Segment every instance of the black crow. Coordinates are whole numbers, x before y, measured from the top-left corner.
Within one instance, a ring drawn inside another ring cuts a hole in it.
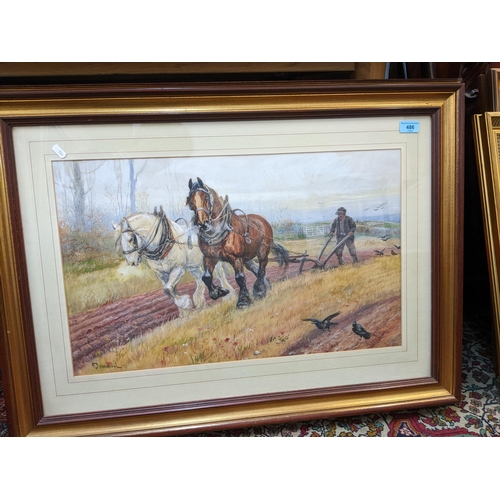
[[[384,249],[380,251],[378,250],[373,250],[376,254],[380,256],[384,255],[384,252],[386,248],[384,248]]]
[[[371,333],[367,332],[362,326],[355,321],[352,324],[352,331],[356,334],[366,339],[370,339]]]
[[[397,247],[395,248],[399,249],[402,247],[400,246],[399,246],[395,244],[394,243],[394,247]]]
[[[314,318],[310,318],[302,319],[302,321],[309,321],[315,324],[318,329],[322,330],[326,330],[330,331],[330,326],[335,325],[337,325],[337,323],[333,323],[331,320],[340,314],[340,311],[328,316],[323,320],[316,319]]]

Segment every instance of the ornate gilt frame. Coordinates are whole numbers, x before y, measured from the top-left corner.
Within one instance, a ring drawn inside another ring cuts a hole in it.
[[[322,82],[233,84],[48,86],[20,88],[0,87],[0,243],[2,258],[0,264],[1,294],[1,358],[10,433],[17,436],[148,435],[186,434],[200,431],[315,418],[334,417],[394,409],[403,409],[453,403],[459,401],[461,378],[461,325],[463,181],[463,86],[457,81],[433,81],[429,82],[352,82],[332,84]],[[97,123],[103,124],[227,120],[250,120],[329,118],[343,119],[381,116],[428,116],[431,123],[432,191],[426,201],[432,208],[432,240],[431,329],[430,376],[421,379],[295,391],[257,396],[193,402],[189,404],[145,407],[47,418],[44,411],[34,333],[34,319],[30,306],[30,285],[27,273],[12,133],[16,127]]]

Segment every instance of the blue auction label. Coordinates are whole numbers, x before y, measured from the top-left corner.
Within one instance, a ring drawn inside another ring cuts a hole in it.
[[[400,133],[418,133],[419,131],[419,122],[417,121],[401,121],[400,124]]]

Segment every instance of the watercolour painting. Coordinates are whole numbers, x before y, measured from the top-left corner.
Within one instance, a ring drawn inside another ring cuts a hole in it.
[[[51,164],[74,376],[92,375],[215,363],[396,347],[402,347],[401,294],[402,265],[401,222],[402,148],[377,145],[328,151],[186,156],[146,158],[135,157],[53,160]],[[258,250],[268,246],[261,294],[257,285],[259,258],[245,258],[244,279],[221,253],[221,242],[237,231],[235,219],[243,229],[239,239],[248,246],[252,239],[247,233],[256,226],[252,213],[258,215],[272,230]],[[204,263],[207,248],[220,260],[214,270],[213,283],[224,290],[219,299],[210,297]],[[188,198],[198,187],[206,194],[211,187],[212,206],[198,207]],[[209,231],[222,226],[221,214],[209,214],[216,198],[227,209],[225,230],[218,234]],[[248,302],[241,304],[242,278],[249,290]],[[333,220],[340,229],[331,233]]]

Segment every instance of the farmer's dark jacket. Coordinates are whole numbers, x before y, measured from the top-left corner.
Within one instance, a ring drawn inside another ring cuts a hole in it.
[[[337,241],[339,241],[345,237],[350,232],[354,233],[356,229],[356,225],[353,219],[349,216],[345,216],[344,221],[341,222],[338,217],[334,219],[331,225],[330,232],[334,233],[336,237]]]

